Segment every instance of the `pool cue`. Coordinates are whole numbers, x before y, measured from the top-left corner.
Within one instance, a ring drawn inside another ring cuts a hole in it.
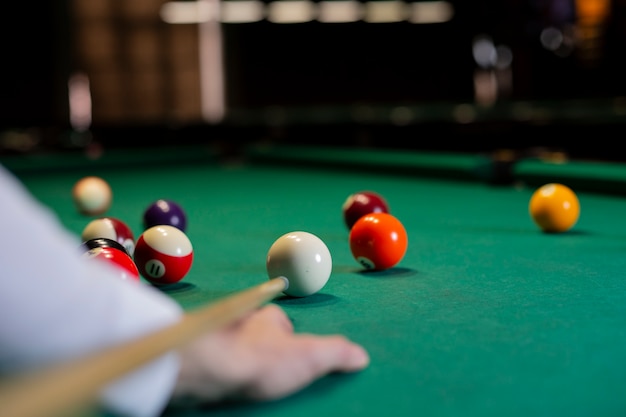
[[[93,404],[97,398],[99,391],[112,381],[207,332],[213,331],[221,327],[234,322],[277,296],[288,287],[288,280],[283,277],[276,277],[263,283],[234,294],[207,306],[185,314],[179,322],[143,337],[67,363],[58,364],[35,373],[20,376],[5,382],[0,388],[0,417],[48,417],[66,415],[72,410],[77,410]]]

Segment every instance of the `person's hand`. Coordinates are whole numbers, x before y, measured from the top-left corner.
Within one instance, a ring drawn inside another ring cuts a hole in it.
[[[324,375],[335,372],[351,372],[361,370],[369,364],[369,356],[363,348],[341,335],[319,335],[295,333],[292,324],[282,309],[274,304],[268,304],[232,325],[219,331],[202,336],[180,350],[181,368],[173,399],[191,399],[202,402],[212,402],[229,399],[269,400],[286,396],[301,389]]]

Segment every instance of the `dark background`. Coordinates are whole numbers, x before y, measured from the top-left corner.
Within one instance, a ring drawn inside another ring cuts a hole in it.
[[[579,158],[623,159],[620,146],[626,105],[626,14],[624,0],[611,1],[609,17],[603,22],[603,34],[594,60],[585,60],[577,50],[563,57],[540,46],[539,32],[547,26],[567,27],[577,22],[573,1],[501,0],[452,1],[456,12],[451,22],[435,25],[416,25],[407,23],[369,24],[361,22],[332,25],[315,22],[280,26],[267,21],[223,27],[226,54],[228,115],[223,123],[139,123],[100,124],[95,120],[91,130],[105,146],[144,146],[132,138],[149,137],[153,144],[217,140],[223,144],[262,139],[300,143],[475,151],[508,148],[523,149],[540,146],[564,150]],[[4,6],[4,18],[12,23],[1,28],[0,130],[7,131],[37,129],[47,147],[62,146],[68,128],[67,79],[74,65],[71,47],[72,31],[70,3],[65,1],[12,2]],[[471,42],[478,35],[489,35],[495,43],[507,45],[514,53],[511,70],[514,75],[511,91],[490,108],[480,109],[473,121],[461,123],[450,116],[456,105],[474,102],[473,76],[478,67],[471,54]],[[398,106],[414,110],[421,118],[402,125],[390,117]],[[519,102],[550,115],[522,120],[515,116]],[[355,118],[356,111],[364,108],[370,113],[366,119]],[[276,111],[281,114],[280,123],[275,122]]]

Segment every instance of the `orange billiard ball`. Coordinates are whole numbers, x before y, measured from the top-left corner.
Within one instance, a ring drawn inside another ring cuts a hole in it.
[[[556,183],[549,183],[538,188],[532,195],[529,204],[529,211],[532,219],[541,230],[547,233],[561,233],[569,230],[577,223],[580,213],[580,204],[577,196],[571,188],[562,184]]]
[[[388,213],[380,212],[365,215],[355,222],[350,231],[349,240],[350,247],[353,257],[368,270],[384,270],[393,267],[399,263],[405,255],[408,245],[408,236],[405,228],[398,218]]]

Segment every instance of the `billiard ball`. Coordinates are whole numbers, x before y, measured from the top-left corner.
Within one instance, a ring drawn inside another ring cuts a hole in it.
[[[353,226],[350,231],[349,238],[349,243],[352,254],[356,261],[369,270],[384,270],[395,266],[401,261],[407,251],[408,243],[408,236],[405,228],[398,218],[388,213],[370,213],[360,218]]]
[[[135,238],[131,229],[126,223],[119,219],[111,217],[102,217],[89,222],[83,230],[81,236],[82,240],[85,241],[96,238],[102,237],[117,241],[119,243],[125,247],[127,252],[132,256],[134,251],[135,243]]]
[[[389,213],[390,209],[389,205],[385,199],[381,194],[371,191],[361,191],[349,195],[342,205],[342,209],[344,222],[349,231],[358,219],[367,214],[379,212]]]
[[[176,227],[184,232],[186,231],[187,223],[187,219],[186,214],[181,206],[177,203],[171,200],[163,199],[159,199],[148,206],[143,215],[144,229],[159,225],[168,225]]]
[[[529,204],[529,212],[532,219],[537,226],[543,231],[547,233],[560,233],[568,231],[577,223],[580,213],[580,205],[578,197],[572,189],[565,185],[557,183],[550,183],[542,186],[535,190],[532,195]]]
[[[185,233],[177,227],[169,225],[158,225],[146,229],[137,240],[133,257],[142,276],[151,283],[157,286],[173,284],[183,279],[188,273],[192,265],[194,253],[191,241]]]
[[[292,231],[281,236],[273,242],[268,251],[266,259],[266,269],[270,279],[283,276],[289,281],[288,289],[284,290],[285,294],[294,297],[303,297],[311,295],[321,290],[329,280],[332,269],[332,258],[328,246],[317,236],[307,231]]]
[[[114,266],[118,270],[120,279],[136,282],[140,282],[140,273],[133,259],[122,246],[117,246],[109,243],[110,247],[106,245],[89,247],[89,244],[82,247],[87,250],[82,255],[88,258],[103,262],[107,262]],[[116,244],[118,242],[110,241]]]
[[[112,190],[108,182],[101,177],[93,176],[86,176],[77,181],[72,188],[72,196],[75,206],[80,214],[91,216],[101,215],[108,211],[112,203],[112,199],[113,195]]]
[[[125,252],[130,255],[122,244],[115,240],[109,238],[103,237],[99,237],[97,238],[93,238],[83,241],[80,246],[80,251],[85,252],[95,248],[108,247],[114,248]]]

